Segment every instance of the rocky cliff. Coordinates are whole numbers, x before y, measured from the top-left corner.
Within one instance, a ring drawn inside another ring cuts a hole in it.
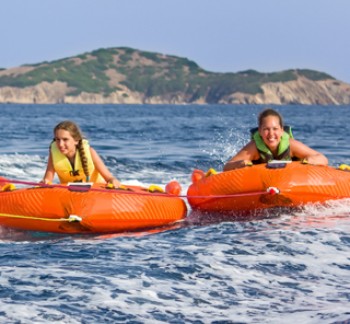
[[[278,105],[283,104],[298,104],[311,105],[315,104],[320,105],[343,105],[350,104],[350,85],[340,81],[334,80],[330,80],[312,81],[303,77],[301,77],[294,81],[282,82],[266,83],[261,86],[263,92],[256,94],[234,93],[224,98],[220,103],[243,104],[274,104]]]

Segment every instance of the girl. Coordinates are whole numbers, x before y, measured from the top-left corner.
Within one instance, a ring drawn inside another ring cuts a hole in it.
[[[252,163],[256,164],[261,163],[266,163],[272,160],[289,160],[296,159],[304,161],[302,162],[318,165],[328,165],[328,160],[324,155],[300,142],[292,138],[284,129],[282,116],[276,111],[272,109],[266,109],[261,112],[258,118],[258,129],[253,135],[252,140],[224,165],[223,171],[229,171]]]
[[[54,128],[54,139],[50,146],[50,150],[47,167],[42,183],[51,183],[56,172],[61,183],[74,182],[88,182],[105,183],[110,184],[117,188],[122,184],[111,174],[96,151],[91,147],[86,139],[84,139],[81,131],[75,123],[71,121],[63,121]]]

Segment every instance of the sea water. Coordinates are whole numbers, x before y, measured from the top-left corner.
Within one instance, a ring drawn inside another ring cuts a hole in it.
[[[266,215],[266,218],[235,221],[212,215],[203,218],[189,210],[187,221],[176,226],[135,233],[119,233],[111,235],[63,235],[0,229],[0,321],[4,323],[286,323],[344,323],[350,321],[350,200],[329,202],[326,206],[311,205],[299,211],[282,211],[277,215]],[[53,137],[52,128],[60,121],[69,119],[78,123],[86,136],[115,176],[126,184],[165,186],[172,179],[182,184],[182,196],[186,194],[193,168],[222,170],[222,165],[250,139],[249,129],[256,126],[256,119],[263,106],[207,105],[166,106],[162,105],[1,105],[0,175],[14,180],[39,181],[45,172],[49,145]],[[293,106],[275,106],[283,115],[287,124],[291,125],[296,138],[327,155],[332,166],[350,162],[350,144],[348,140],[350,113],[350,106]]]

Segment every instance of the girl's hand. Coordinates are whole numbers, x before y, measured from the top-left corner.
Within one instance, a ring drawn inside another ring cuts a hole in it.
[[[113,177],[114,178],[109,179],[107,183],[107,185],[112,185],[113,187],[117,189],[118,188],[122,185],[121,184],[117,179]]]
[[[39,183],[46,184],[52,184],[52,182],[46,179],[41,179],[43,180],[39,181]]]

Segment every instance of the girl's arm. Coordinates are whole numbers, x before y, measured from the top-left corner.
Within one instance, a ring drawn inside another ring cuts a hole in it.
[[[42,183],[48,184],[51,183],[53,181],[55,173],[55,169],[54,168],[51,153],[50,151],[49,154],[46,171],[44,176],[42,180],[39,182]]]
[[[112,185],[116,188],[120,187],[121,183],[115,178],[105,165],[104,163],[96,151],[91,147],[90,148],[91,156],[95,167],[97,171],[98,171],[108,184],[114,184]]]
[[[293,139],[290,139],[290,147],[292,156],[296,157],[302,160],[304,160],[308,163],[316,165],[326,165],[328,164],[328,160],[325,155],[309,147],[301,142],[298,141]]]
[[[248,164],[252,162],[250,161],[256,160],[260,157],[258,152],[254,141],[251,141],[246,145],[233,157],[224,165],[223,170],[224,171],[228,171],[243,167]]]

